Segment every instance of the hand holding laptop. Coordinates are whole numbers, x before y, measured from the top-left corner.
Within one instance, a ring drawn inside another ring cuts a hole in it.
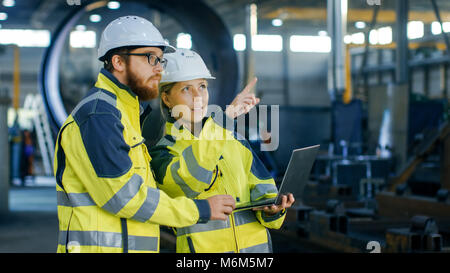
[[[283,209],[283,198],[287,199],[284,206],[290,207],[295,200],[294,197],[301,202],[305,186],[308,181],[308,178],[310,173],[320,145],[316,145],[294,150],[293,151],[291,157],[276,197],[270,198],[264,198],[254,201],[243,202],[236,205],[235,210],[241,210],[259,208],[266,211],[266,215],[272,212],[277,213]],[[292,194],[292,198],[288,196]]]
[[[295,199],[292,193],[287,194],[289,195],[284,195],[284,193],[281,197],[281,204],[277,205],[274,204],[270,206],[260,207],[254,208],[251,210],[256,211],[262,210],[267,216],[269,216],[274,215],[283,210],[291,207],[295,201]]]

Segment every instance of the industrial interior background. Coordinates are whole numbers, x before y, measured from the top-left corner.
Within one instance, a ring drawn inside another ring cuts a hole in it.
[[[259,80],[255,91],[262,105],[279,105],[279,148],[270,152],[258,152],[278,183],[283,175],[293,149],[318,144],[322,145],[302,197],[288,212],[288,216],[281,230],[271,230],[274,252],[450,252],[450,128],[448,117],[448,104],[450,97],[450,48],[448,34],[450,30],[450,0],[213,0],[165,1],[159,0],[99,1],[77,0],[0,0],[0,155],[0,241],[0,252],[55,252],[58,238],[55,180],[52,175],[54,142],[58,129],[65,117],[94,83],[101,64],[96,58],[98,43],[102,29],[116,17],[130,14],[144,17],[153,22],[172,45],[194,49],[201,54],[218,80],[210,82],[211,103],[222,105],[228,104],[254,74]],[[161,252],[174,252],[174,237],[169,228],[162,227]],[[152,132],[143,132],[151,143]]]

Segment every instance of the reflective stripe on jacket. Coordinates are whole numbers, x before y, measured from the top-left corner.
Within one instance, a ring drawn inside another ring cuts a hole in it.
[[[217,194],[230,194],[236,199],[237,203],[257,200],[263,198],[269,198],[277,196],[277,189],[274,181],[265,167],[252,150],[246,140],[241,140],[231,131],[224,129],[213,117],[204,118],[202,129],[198,136],[193,136],[190,131],[178,126],[173,120],[166,123],[166,135],[153,147],[149,151],[152,158],[151,164],[156,176],[157,186],[172,197],[185,196],[196,199],[204,199]],[[260,211],[245,210],[235,212],[225,221],[216,220],[176,229],[177,237],[177,252],[272,252],[270,234],[266,228],[279,229],[284,221],[285,211],[274,216],[268,217]]]
[[[58,135],[55,151],[54,167],[57,184],[58,215],[59,225],[58,252],[159,252],[159,224],[180,227],[207,221],[210,217],[209,205],[205,199],[200,202],[183,197],[173,198],[156,188],[156,184],[150,165],[151,158],[144,143],[140,126],[140,108],[138,99],[130,90],[107,71],[102,69],[95,86],[75,108],[64,123]]]

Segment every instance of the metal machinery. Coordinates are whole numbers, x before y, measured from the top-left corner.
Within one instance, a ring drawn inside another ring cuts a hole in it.
[[[448,39],[444,33],[447,53],[435,49],[424,57],[422,46],[415,44],[410,44],[412,59],[408,59],[408,43],[406,31],[408,0],[399,0],[397,4],[397,19],[396,27],[397,33],[396,48],[358,49],[351,50],[352,58],[354,86],[356,94],[364,104],[367,113],[366,122],[366,132],[359,128],[354,135],[346,135],[338,130],[351,123],[356,111],[349,106],[334,105],[334,133],[335,141],[325,153],[317,158],[311,180],[306,188],[302,202],[289,211],[284,233],[297,243],[318,246],[334,251],[355,252],[450,252],[450,201],[448,197],[450,188],[449,162],[450,125],[447,118],[447,73],[450,55]],[[437,70],[443,99],[433,100],[426,97],[417,98],[410,89],[418,85],[417,78],[407,77],[413,73],[424,73],[425,82],[420,85],[428,96],[431,82],[429,74]],[[431,1],[437,19],[441,22],[436,1]],[[374,25],[379,7],[375,6],[373,20],[367,35]],[[344,132],[352,131],[352,127],[345,128]],[[363,124],[362,117],[356,123]],[[364,149],[367,155],[360,155]],[[339,119],[344,119],[347,123],[342,123]]]

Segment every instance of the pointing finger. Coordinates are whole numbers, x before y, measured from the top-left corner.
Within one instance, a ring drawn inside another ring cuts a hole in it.
[[[246,86],[242,91],[241,93],[244,94],[249,93],[252,88],[253,88],[257,81],[257,79],[255,76]]]

